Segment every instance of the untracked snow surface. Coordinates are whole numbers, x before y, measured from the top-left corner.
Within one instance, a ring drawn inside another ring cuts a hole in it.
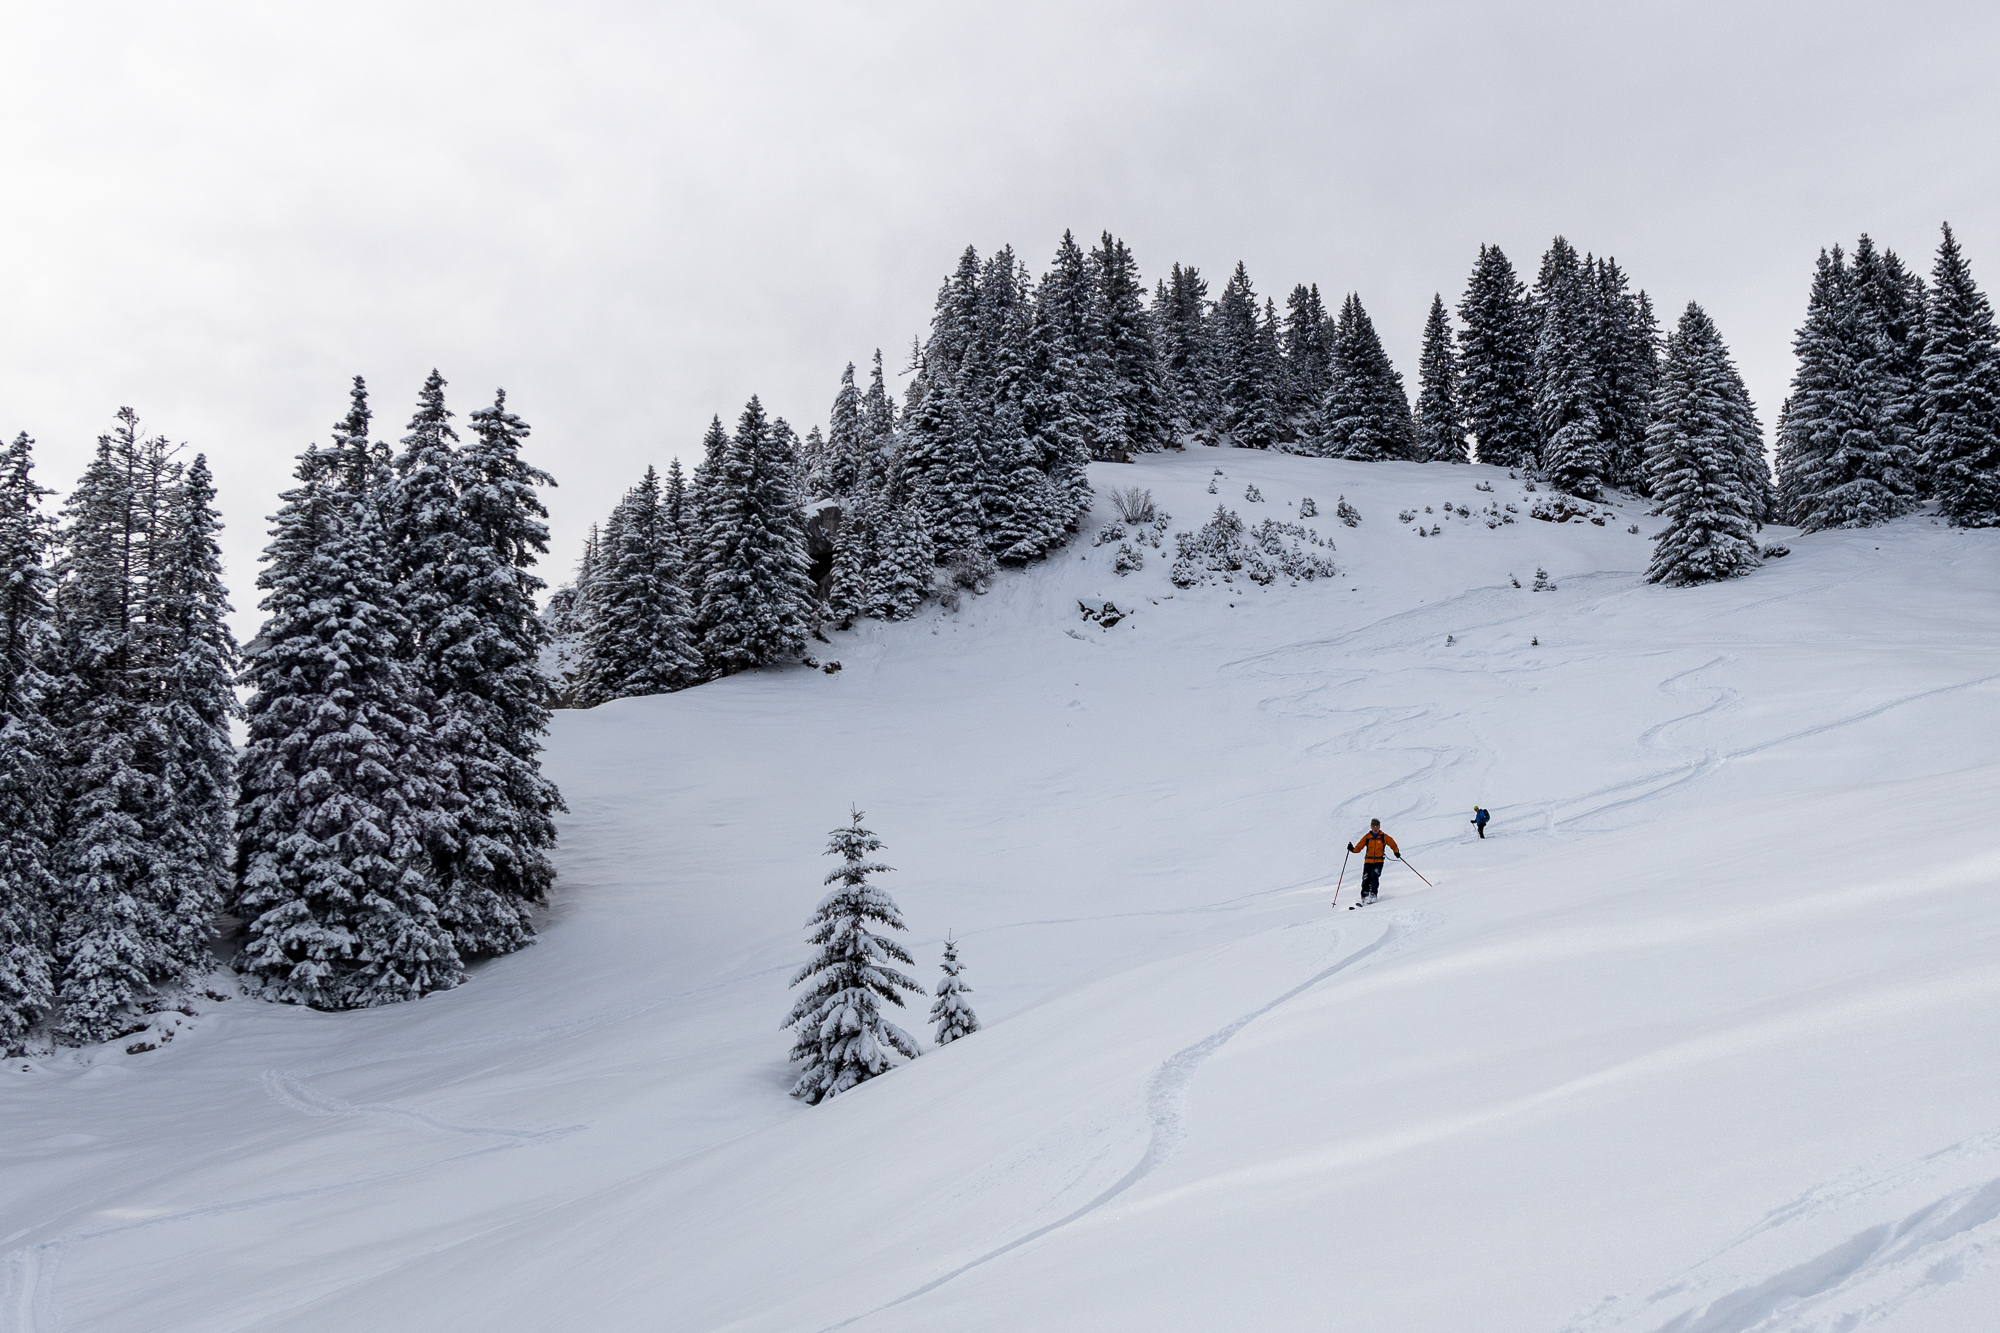
[[[350,1015],[204,1000],[171,1043],[14,1062],[0,1077],[0,1327],[15,1333],[480,1330],[1365,1330],[1383,1333],[1994,1329],[2000,1315],[2000,766],[2000,534],[1951,531],[1921,514],[1878,530],[1791,535],[1792,554],[1735,583],[1672,591],[1639,582],[1656,523],[1630,500],[1602,525],[1535,521],[1521,484],[1495,468],[1343,463],[1198,449],[1095,473],[1099,487],[1147,484],[1174,521],[1129,577],[1092,538],[947,613],[832,636],[839,675],[786,668],[558,717],[548,760],[568,799],[560,887],[537,946],[421,1003]],[[815,1109],[792,1102],[782,1021],[833,829],[857,805],[882,838],[925,984],[951,931],[986,1030]],[[1338,577],[1174,588],[1172,538],[1228,508],[1289,523],[1310,494]],[[1359,869],[1341,849],[1379,816],[1429,883],[1392,861],[1379,905],[1351,912]],[[1475,801],[1495,812],[1486,841],[1468,824]]]

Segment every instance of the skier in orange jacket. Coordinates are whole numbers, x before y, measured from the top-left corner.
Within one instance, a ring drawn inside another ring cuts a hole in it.
[[[1369,831],[1346,849],[1350,854],[1366,850],[1362,882],[1360,904],[1365,905],[1376,899],[1384,863],[1384,847],[1401,859],[1400,851],[1394,839],[1382,830],[1380,819],[1371,819]]]

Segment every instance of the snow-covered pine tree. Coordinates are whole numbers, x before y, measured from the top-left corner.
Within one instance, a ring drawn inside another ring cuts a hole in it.
[[[878,347],[874,353],[870,384],[862,399],[861,416],[862,461],[859,467],[859,484],[873,494],[880,494],[885,487],[897,420],[894,400],[887,390],[882,353]]]
[[[1604,259],[1588,264],[1582,292],[1594,411],[1599,421],[1604,480],[1613,486],[1645,488],[1645,439],[1658,382],[1658,328],[1645,292],[1629,293],[1625,276],[1614,260]]]
[[[1416,455],[1420,461],[1468,462],[1466,431],[1459,412],[1457,363],[1453,348],[1453,332],[1440,294],[1435,294],[1426,322],[1419,369],[1420,388],[1415,415],[1417,440]]]
[[[1330,386],[1332,321],[1324,307],[1317,285],[1296,285],[1288,299],[1281,346],[1283,371],[1281,400],[1286,419],[1287,433],[1301,452],[1309,452],[1317,440],[1321,407]]]
[[[828,464],[828,447],[823,433],[817,425],[812,425],[799,442],[798,451],[800,460],[799,479],[799,495],[801,504],[823,497],[825,493],[822,489]]]
[[[1089,509],[1092,494],[1086,466],[1092,458],[1107,457],[1109,444],[1098,435],[1111,397],[1111,367],[1095,287],[1085,255],[1067,230],[1050,268],[1036,287],[1032,340],[1033,355],[1024,402],[1024,430],[1037,449],[1056,495],[1061,496],[1064,528],[1071,528]]]
[[[1892,394],[1876,383],[1873,373],[1879,350],[1873,339],[1875,321],[1866,314],[1854,274],[1839,247],[1819,257],[1805,318],[1793,343],[1798,362],[1779,452],[1784,466],[1778,489],[1788,519],[1806,530],[1872,526],[1898,516],[1916,503],[1918,484],[1915,450],[1884,405]]]
[[[1747,395],[1718,330],[1697,304],[1691,302],[1668,343],[1655,419],[1649,433],[1649,465],[1654,498],[1667,519],[1646,574],[1648,581],[1679,585],[1726,579],[1746,573],[1761,563],[1752,535],[1752,499],[1745,493],[1743,456],[1753,446],[1761,457],[1762,442],[1753,417],[1746,420]]]
[[[672,692],[700,682],[705,674],[697,644],[693,603],[686,585],[690,572],[663,505],[656,470],[649,466],[640,482],[622,499],[608,523],[588,604],[582,668],[582,693],[590,706],[614,699]]]
[[[1207,285],[1195,267],[1175,264],[1156,290],[1152,318],[1158,339],[1170,429],[1175,438],[1204,437],[1213,429],[1217,413],[1217,393],[1213,352],[1209,337]]]
[[[934,546],[922,511],[913,503],[895,507],[879,501],[874,518],[877,562],[868,585],[865,613],[883,620],[902,620],[914,615],[929,592],[935,560]]]
[[[1535,286],[1529,296],[1528,306],[1531,336],[1538,346],[1542,327],[1555,303],[1571,295],[1582,271],[1583,261],[1573,246],[1562,235],[1556,235],[1544,253]]]
[[[1607,465],[1601,445],[1604,429],[1595,411],[1596,388],[1592,373],[1594,357],[1585,288],[1586,273],[1560,236],[1544,265],[1536,303],[1539,327],[1535,359],[1536,419],[1543,465],[1552,484],[1561,491],[1596,499]]]
[[[782,1024],[796,1032],[790,1059],[804,1067],[791,1094],[813,1105],[888,1071],[896,1054],[915,1059],[920,1053],[914,1038],[883,1016],[883,1002],[903,1008],[902,990],[922,995],[923,987],[889,963],[914,961],[901,943],[872,929],[878,925],[899,931],[907,929],[895,902],[885,890],[869,882],[869,875],[889,873],[890,867],[866,859],[884,844],[862,825],[862,813],[855,809],[849,825],[831,831],[828,854],[842,857],[842,864],[823,881],[836,886],[823,899],[808,922],[808,941],[818,951],[793,979],[792,986],[808,985]]]
[[[1239,262],[1216,306],[1214,341],[1219,411],[1217,425],[1220,433],[1233,447],[1267,449],[1279,441],[1281,434],[1280,369],[1275,356],[1275,339],[1268,337],[1256,296],[1244,264]]]
[[[545,902],[556,875],[546,851],[556,843],[553,815],[565,808],[556,787],[540,772],[541,739],[549,725],[546,689],[537,665],[548,636],[534,605],[543,582],[529,571],[549,545],[540,487],[555,485],[552,477],[519,457],[530,427],[507,407],[503,389],[490,407],[471,414],[473,441],[456,455],[459,528],[466,541],[437,583],[462,608],[418,660],[435,705],[437,743],[457,779],[449,808],[456,825],[449,859],[439,869],[445,896],[439,919],[451,929],[461,957],[510,952],[533,938],[527,908]]]
[[[722,675],[766,664],[781,656],[802,650],[816,601],[803,535],[793,503],[796,459],[753,395],[741,416],[723,467],[704,506],[708,540],[703,562],[704,578],[696,623],[705,657]]]
[[[660,501],[664,520],[684,553],[688,548],[691,539],[688,485],[679,457],[674,457],[670,462]]]
[[[933,467],[917,497],[923,501],[940,562],[986,549],[990,505],[998,499],[990,430],[992,423],[991,375],[984,340],[970,341],[950,383],[934,385],[935,392],[926,401],[925,416],[935,413],[945,422],[938,466]]]
[[[61,551],[54,567],[62,662],[58,695],[63,757],[63,816],[55,863],[61,886],[55,914],[59,1037],[78,1045],[108,1039],[155,986],[179,977],[184,963],[173,944],[180,933],[154,876],[161,862],[148,836],[160,826],[166,799],[154,758],[159,740],[153,705],[163,669],[159,628],[148,618],[150,581],[166,558],[155,546],[166,489],[176,479],[165,440],[142,437],[135,412],[125,407],[64,506]]]
[[[1129,247],[1107,231],[1091,254],[1108,374],[1106,406],[1099,419],[1108,447],[1146,453],[1166,447],[1170,430],[1159,356],[1145,303],[1145,290]]]
[[[876,548],[878,504],[871,496],[861,494],[848,497],[842,507],[842,519],[836,539],[827,602],[830,617],[841,628],[848,628],[856,618],[868,613],[871,589],[878,561]]]
[[[385,492],[398,599],[410,639],[402,663],[428,702],[429,725],[437,760],[438,814],[424,832],[437,886],[433,895],[438,923],[450,932],[460,958],[518,950],[533,938],[526,901],[505,892],[495,881],[488,852],[506,853],[484,844],[509,818],[503,807],[511,762],[504,745],[495,681],[487,677],[521,646],[497,637],[508,614],[492,602],[515,572],[498,569],[498,552],[473,525],[466,493],[480,483],[458,446],[440,375],[434,368],[420,390],[418,404],[393,465],[397,483]]]
[[[1357,294],[1350,293],[1344,300],[1336,326],[1328,395],[1323,406],[1320,452],[1326,456],[1371,461],[1412,458],[1415,447],[1414,423],[1400,374],[1395,371]]]
[[[147,617],[157,627],[159,669],[149,709],[161,797],[148,836],[155,856],[154,885],[169,933],[170,980],[185,982],[212,969],[213,923],[228,893],[236,792],[236,754],[229,726],[242,713],[233,686],[239,666],[238,648],[225,619],[231,609],[223,581],[218,534],[222,528],[212,476],[204,455],[198,455],[168,490],[155,527],[156,576],[149,580]]]
[[[1058,491],[1045,469],[1041,446],[1030,436],[1027,426],[1036,389],[1036,351],[1032,344],[1036,316],[1029,275],[1010,247],[1004,247],[990,259],[982,275],[980,294],[982,341],[992,365],[983,377],[990,397],[985,426],[984,485],[981,498],[986,549],[1002,563],[1025,563],[1042,557],[1065,540],[1075,518],[1071,499]],[[1164,431],[1159,405],[1154,402],[1156,431]]]
[[[979,1030],[980,1024],[975,1012],[965,997],[973,989],[962,978],[962,965],[959,961],[956,942],[947,936],[941,968],[943,974],[934,993],[937,997],[929,1015],[934,1024],[934,1045],[941,1047]]]
[[[411,634],[398,598],[385,509],[392,480],[379,448],[369,445],[366,388],[356,379],[349,415],[336,427],[334,448],[307,448],[276,517],[258,580],[268,618],[245,652],[249,736],[240,758],[235,891],[230,909],[247,923],[237,966],[266,998],[325,1009],[356,1008],[411,999],[459,984],[464,970],[449,929],[439,922],[429,835],[442,817],[436,748],[430,732],[430,701],[401,654]]]
[[[713,417],[702,441],[703,458],[695,467],[687,486],[683,518],[683,548],[688,566],[687,588],[691,599],[697,604],[707,573],[705,564],[709,523],[708,506],[710,496],[725,467],[730,438],[718,415]]]
[[[31,1030],[50,1016],[55,1000],[53,932],[58,883],[52,867],[60,804],[58,739],[48,714],[53,684],[48,671],[56,656],[52,576],[46,564],[53,525],[40,506],[48,491],[32,481],[32,440],[24,432],[0,452],[0,1055],[19,1055]]]
[[[1532,368],[1534,344],[1525,292],[1505,254],[1496,246],[1481,245],[1480,255],[1458,309],[1459,319],[1461,413],[1476,441],[1478,462],[1510,467],[1530,467],[1537,462]]]
[[[1865,233],[1858,240],[1851,262],[1858,328],[1864,345],[1859,361],[1868,392],[1870,413],[1889,452],[1908,461],[1917,495],[1923,495],[1927,486],[1922,467],[1923,442],[1922,359],[1927,301],[1922,279],[1908,270],[1893,251],[1878,249]]]
[[[830,411],[828,432],[819,468],[809,470],[813,498],[828,496],[850,496],[859,489],[864,459],[864,450],[861,394],[855,383],[855,366],[848,362]]]
[[[1924,417],[1922,438],[1925,464],[1942,512],[1957,527],[2000,526],[2000,343],[1988,298],[1979,290],[1948,224],[1937,255],[1922,357]]]

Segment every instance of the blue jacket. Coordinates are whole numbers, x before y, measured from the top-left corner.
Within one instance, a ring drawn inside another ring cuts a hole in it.
[[[1484,826],[1488,821],[1490,817],[1489,812],[1482,808],[1476,808],[1477,812],[1474,819],[1470,821],[1480,826]]]

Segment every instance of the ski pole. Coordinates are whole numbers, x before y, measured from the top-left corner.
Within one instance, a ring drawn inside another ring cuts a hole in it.
[[[1331,905],[1337,906],[1339,892],[1342,883],[1344,883],[1344,873],[1345,867],[1351,854],[1351,850],[1343,858],[1343,863],[1339,878],[1337,881],[1336,893]]]
[[[1429,887],[1434,887],[1428,879],[1422,876],[1421,872],[1417,872],[1414,867],[1405,859],[1399,857],[1398,859],[1408,868],[1418,875],[1419,879],[1423,881]]]

